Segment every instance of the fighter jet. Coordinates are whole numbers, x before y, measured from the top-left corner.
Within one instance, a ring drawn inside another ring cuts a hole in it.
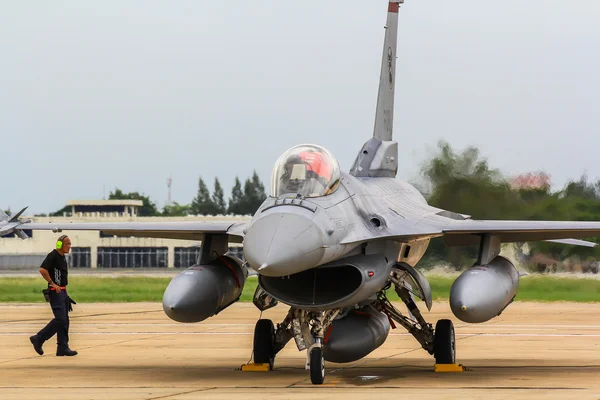
[[[488,321],[501,313],[514,299],[518,290],[520,274],[511,261],[500,255],[501,243],[548,240],[594,246],[578,238],[600,236],[600,222],[489,221],[472,220],[469,216],[429,206],[423,196],[413,186],[396,178],[398,166],[398,145],[392,137],[398,19],[401,1],[389,1],[373,137],[362,146],[349,172],[342,171],[333,154],[319,145],[303,144],[285,151],[276,162],[272,173],[270,194],[249,222],[225,223],[186,222],[120,223],[77,223],[42,224],[19,220],[20,213],[12,217],[0,215],[0,235],[15,232],[21,237],[26,237],[23,229],[64,231],[97,230],[116,235],[197,240],[203,241],[198,263],[174,277],[163,295],[163,310],[172,319],[183,323],[200,322],[220,312],[239,300],[250,269],[256,271],[259,283],[252,302],[262,311],[281,303],[290,308],[286,317],[275,324],[269,319],[259,319],[255,325],[253,347],[254,361],[272,366],[279,351],[293,339],[299,351],[306,351],[306,366],[313,384],[324,383],[326,362],[346,363],[361,359],[383,344],[391,328],[398,325],[406,329],[439,364],[455,364],[455,334],[451,319],[441,319],[434,325],[427,322],[416,303],[421,299],[429,311],[432,306],[431,290],[426,278],[415,267],[424,254],[432,238],[443,237],[448,246],[479,245],[479,252],[476,264],[462,273],[452,285],[449,299],[452,311],[459,320],[469,323]],[[226,254],[230,242],[242,243],[246,262]],[[403,313],[385,297],[387,289],[393,289],[408,309]]]

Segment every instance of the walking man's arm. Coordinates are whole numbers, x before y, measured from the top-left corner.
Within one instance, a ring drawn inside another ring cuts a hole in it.
[[[39,271],[43,278],[49,283],[50,287],[54,288],[57,293],[60,293],[61,291],[60,286],[53,282],[49,274],[48,270],[47,270],[44,268],[40,268]]]

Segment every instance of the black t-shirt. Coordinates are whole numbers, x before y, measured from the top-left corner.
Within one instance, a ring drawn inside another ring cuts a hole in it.
[[[57,250],[54,250],[48,254],[42,263],[40,267],[47,270],[53,282],[62,287],[68,285],[68,279],[67,262],[65,256],[60,254]]]

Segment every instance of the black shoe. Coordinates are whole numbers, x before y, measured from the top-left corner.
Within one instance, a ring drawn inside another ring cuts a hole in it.
[[[35,351],[40,355],[43,355],[44,353],[43,348],[42,350],[43,340],[38,339],[37,335],[35,335],[30,337],[30,342],[31,342],[33,346]]]
[[[66,349],[57,349],[56,356],[74,356],[78,354],[77,351],[72,350],[68,348],[64,348]]]

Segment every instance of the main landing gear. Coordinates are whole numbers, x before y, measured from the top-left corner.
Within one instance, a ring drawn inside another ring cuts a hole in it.
[[[254,332],[254,363],[259,364],[267,364],[272,370],[276,355],[293,337],[299,350],[307,350],[306,368],[313,384],[323,384],[325,379],[324,342],[324,335],[334,318],[339,314],[339,310],[323,312],[312,312],[291,308],[284,320],[276,328],[270,319],[260,319],[256,324]],[[379,310],[387,314],[393,327],[395,322],[401,325],[416,338],[424,349],[434,356],[436,364],[453,365],[456,361],[455,333],[452,321],[447,319],[438,320],[434,330],[431,324],[426,323],[408,292],[399,289],[399,295],[408,307],[414,319],[409,318],[396,309],[387,299],[384,292],[379,293],[376,305]]]
[[[456,358],[455,335],[453,324],[451,320],[444,319],[437,321],[434,336],[434,355],[436,364],[456,364]]]
[[[438,321],[434,330],[431,324],[426,322],[413,299],[415,297],[422,299],[430,310],[432,303],[430,285],[422,274],[407,264],[398,263],[391,273],[388,287],[377,294],[377,308],[388,316],[394,328],[393,320],[398,323],[414,336],[424,349],[434,356],[437,364],[456,364],[456,348],[454,327],[451,320],[443,319]],[[412,318],[405,316],[390,303],[385,294],[385,289],[389,288],[393,283],[394,289],[400,298],[405,304]]]
[[[425,301],[427,308],[431,308],[431,290],[427,281],[419,272],[404,264],[398,264],[391,273],[388,286],[377,294],[377,298],[372,305],[378,310],[388,316],[391,326],[395,328],[394,322],[401,325],[412,334],[425,350],[434,356],[436,365],[451,365],[456,363],[456,345],[454,328],[451,320],[443,319],[437,322],[434,330],[432,325],[426,322],[414,301],[415,296]],[[272,369],[276,355],[290,340],[294,340],[299,351],[307,350],[306,366],[313,384],[322,384],[325,378],[324,353],[325,333],[341,310],[337,309],[325,311],[310,311],[291,308],[284,320],[275,327],[270,319],[260,319],[255,326],[254,337],[254,363],[267,365]],[[408,309],[410,316],[405,316],[389,302],[384,291],[393,285],[396,292]],[[258,287],[254,303],[262,311],[277,304]]]
[[[261,319],[257,321],[254,332],[254,341],[253,346],[254,362],[258,364],[269,364],[269,369],[273,368],[275,356],[274,346],[275,342],[275,331],[273,322],[269,319]]]

